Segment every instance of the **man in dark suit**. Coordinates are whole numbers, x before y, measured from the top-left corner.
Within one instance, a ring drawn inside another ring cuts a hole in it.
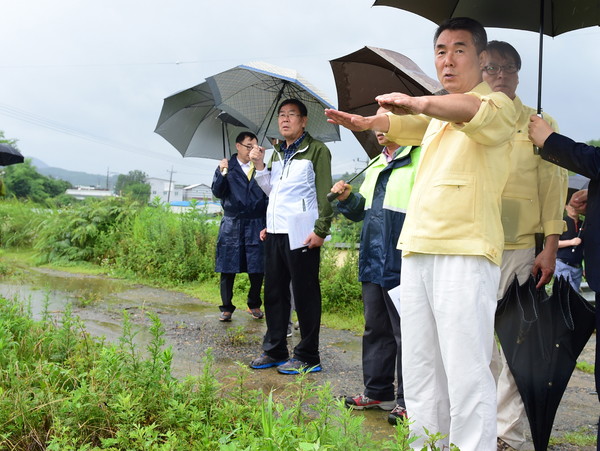
[[[221,273],[220,287],[222,302],[219,320],[226,322],[230,321],[235,308],[232,302],[234,281],[237,273],[247,272],[250,283],[247,301],[248,312],[254,319],[261,319],[264,315],[260,309],[262,301],[260,296],[264,270],[264,244],[259,238],[261,230],[265,228],[265,217],[268,199],[254,179],[254,167],[249,157],[251,149],[258,145],[256,136],[250,132],[241,132],[236,139],[237,154],[233,155],[230,160],[223,159],[215,172],[212,185],[213,195],[221,200],[224,211],[220,226],[216,250],[216,271]]]
[[[595,374],[596,390],[600,400],[600,336],[598,332],[600,328],[600,202],[599,194],[600,180],[600,148],[576,142],[569,138],[554,132],[545,120],[533,115],[530,120],[529,129],[529,139],[540,148],[540,155],[544,159],[574,172],[590,178],[589,188],[578,192],[573,195],[570,203],[577,211],[586,215],[586,239],[584,243],[584,257],[587,283],[596,294],[596,341]],[[598,447],[600,451],[600,427],[598,437]]]

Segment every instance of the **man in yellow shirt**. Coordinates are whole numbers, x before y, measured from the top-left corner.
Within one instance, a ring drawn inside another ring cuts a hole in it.
[[[518,116],[510,157],[510,174],[502,196],[502,222],[504,231],[505,249],[503,253],[498,298],[502,298],[516,275],[520,284],[524,283],[531,273],[540,276],[538,288],[551,281],[554,272],[559,236],[564,231],[563,206],[566,200],[568,177],[566,170],[545,161],[533,152],[533,145],[526,134],[530,116],[536,113],[534,109],[524,105],[516,94],[519,78],[518,73],[521,67],[521,58],[515,48],[508,43],[500,41],[489,41],[487,48],[482,79],[489,84],[493,91],[504,93],[513,100]],[[498,449],[521,449],[525,443],[526,413],[514,379],[502,352],[494,352],[492,368],[498,373],[498,419]],[[544,249],[535,257],[535,233],[543,233],[545,237]],[[553,119],[544,113],[545,118],[551,122],[554,130],[559,131]]]
[[[502,93],[494,93],[482,79],[481,69],[488,37],[479,22],[466,18],[453,18],[438,27],[434,37],[435,64],[438,78],[449,94],[444,96],[411,97],[396,93],[378,96],[378,103],[395,114],[363,117],[326,109],[329,120],[354,130],[375,129],[387,131],[390,139],[408,145],[422,145],[422,155],[398,247],[403,250],[403,270],[401,274],[401,326],[403,333],[403,371],[406,405],[412,432],[421,437],[411,445],[421,449],[426,432],[447,434],[439,446],[454,444],[464,451],[496,449],[496,386],[489,366],[494,342],[494,318],[504,238],[500,218],[500,196],[508,177],[510,143],[515,130],[516,112],[512,101]]]

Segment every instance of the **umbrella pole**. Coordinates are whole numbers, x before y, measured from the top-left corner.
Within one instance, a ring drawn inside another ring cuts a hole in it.
[[[545,0],[540,0],[540,23],[539,42],[538,81],[538,88],[537,109],[537,113],[539,116],[542,112],[541,100],[542,96],[542,76],[543,48],[544,26],[544,8]]]
[[[222,127],[222,133],[223,151],[223,155],[224,159],[227,159],[226,146],[226,141],[227,137],[226,130],[226,126],[224,122],[221,123]],[[224,176],[226,176],[228,172],[228,168],[223,168],[220,173]]]
[[[543,118],[542,111],[541,101],[542,93],[542,78],[543,56],[543,48],[544,26],[544,8],[545,0],[540,0],[540,21],[539,44],[538,73],[538,86],[537,109],[537,115]],[[539,147],[533,145],[533,151],[534,155],[539,155],[540,151]]]
[[[276,98],[273,103],[273,109],[265,128],[264,129],[263,137],[262,138],[259,142],[259,144],[263,142],[266,136],[267,132],[276,110],[277,106],[282,98],[285,87],[289,82],[285,80],[283,80],[282,86],[278,93]],[[263,122],[264,126],[265,122]]]

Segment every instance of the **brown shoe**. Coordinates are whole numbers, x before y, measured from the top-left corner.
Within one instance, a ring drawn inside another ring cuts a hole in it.
[[[497,438],[497,451],[516,451],[515,448],[512,447],[502,439],[501,438]]]
[[[248,308],[247,311],[254,319],[261,319],[264,317],[264,313],[259,309],[261,308],[254,308],[252,309]]]
[[[232,312],[230,312],[224,311],[223,313],[222,311],[219,317],[219,320],[223,322],[230,322],[232,317]]]

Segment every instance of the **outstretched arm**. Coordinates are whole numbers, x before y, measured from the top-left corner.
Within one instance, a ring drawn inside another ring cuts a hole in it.
[[[481,104],[481,100],[473,95],[459,94],[449,94],[442,96],[428,96],[414,97],[399,93],[391,93],[378,96],[376,99],[381,107],[385,108],[397,115],[410,115],[423,114],[447,122],[461,123],[468,122],[475,116],[478,111]]]
[[[366,117],[326,108],[325,113],[328,122],[340,125],[352,131],[377,130],[377,131],[386,132],[389,130],[389,119],[387,114],[380,114]]]

